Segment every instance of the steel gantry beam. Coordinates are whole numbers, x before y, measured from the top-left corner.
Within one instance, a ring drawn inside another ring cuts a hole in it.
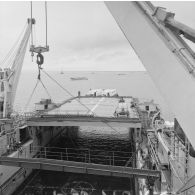
[[[48,170],[65,172],[80,173],[89,174],[100,175],[118,177],[130,177],[133,175],[143,178],[150,177],[159,178],[160,176],[160,171],[154,170],[141,169],[126,167],[115,166],[105,165],[96,164],[79,162],[67,161],[62,160],[46,159],[37,158],[27,159],[20,158],[4,157],[0,157],[0,165],[11,166],[27,168],[36,169]]]
[[[29,126],[91,126],[89,125],[96,126],[108,126],[107,124],[114,127],[124,127],[141,128],[141,122],[139,119],[135,118],[136,119],[131,118],[127,118],[101,117],[95,117],[75,115],[43,115],[39,117],[34,117],[27,119],[26,123],[28,127]]]

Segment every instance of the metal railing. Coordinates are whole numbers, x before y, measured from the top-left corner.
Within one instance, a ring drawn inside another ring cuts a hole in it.
[[[58,110],[53,110],[48,112],[44,112],[44,114],[49,114],[47,115],[52,114],[53,114],[56,115],[54,114],[61,115],[79,115],[77,116],[82,115],[90,115],[88,110],[66,110],[56,109]]]
[[[40,149],[37,153],[36,157],[39,158],[43,158],[61,160],[90,163],[117,166],[125,166],[126,162],[131,158],[132,158],[131,163],[129,163],[129,166],[133,167],[133,160],[135,159],[135,155],[134,153],[126,152],[97,150],[91,150],[86,148],[82,149],[78,148],[69,148],[45,147]],[[33,150],[37,150],[37,148],[33,148]]]
[[[150,137],[148,136],[147,135],[148,139],[148,143],[150,147],[149,146],[151,156],[154,161],[158,167],[159,165],[160,167],[160,161],[157,154],[156,153],[154,145],[152,142]]]
[[[183,177],[181,176],[180,175],[177,170],[177,168],[175,164],[176,163],[174,162],[179,163],[179,159],[176,160],[176,161],[172,159],[173,155],[172,157],[171,153],[170,154],[169,156],[167,152],[167,158],[168,156],[167,163],[168,165],[169,163],[169,170],[170,168],[177,179],[178,177],[178,179],[182,185],[183,183]],[[152,142],[149,136],[148,137],[149,144],[150,148],[150,152],[153,160],[154,158],[155,162],[159,169],[161,169],[161,163],[156,150],[155,151],[155,146]],[[171,152],[171,150],[169,151]]]
[[[17,158],[29,158],[29,152],[33,154],[37,154],[33,157],[36,158],[43,158],[59,160],[68,161],[80,162],[106,165],[117,166],[124,166],[128,163],[128,167],[135,167],[135,163],[136,153],[134,152],[113,151],[97,150],[92,150],[88,148],[68,148],[48,147],[41,147],[35,146],[37,147],[31,147],[29,151],[29,149],[24,147],[18,148],[18,153],[16,157]],[[3,149],[5,148],[0,148],[0,150]]]

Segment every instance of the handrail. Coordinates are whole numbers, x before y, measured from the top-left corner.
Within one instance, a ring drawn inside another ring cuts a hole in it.
[[[99,164],[105,164],[115,166],[125,166],[126,163],[129,162],[129,166],[134,166],[133,162],[135,158],[135,152],[126,152],[114,151],[96,150],[86,149],[68,148],[48,147],[40,147],[34,146],[36,147],[32,147],[30,152],[33,154],[37,154],[33,157],[36,158],[42,158],[53,159],[82,162],[92,163]],[[28,158],[27,152],[26,151],[26,147],[19,147],[18,149],[18,153],[16,158]],[[0,148],[0,152],[3,149],[5,148]],[[59,151],[55,151],[56,148]]]
[[[151,150],[150,150],[152,155],[154,156],[155,160],[155,162],[158,164],[156,165],[160,165],[160,161],[156,153],[152,143],[149,137],[150,136],[146,136],[148,137],[149,145]]]
[[[94,150],[87,148],[73,148],[65,147],[67,148],[53,147],[47,147],[37,146],[33,146],[34,150],[36,148],[40,150],[43,149],[47,149],[45,150],[50,149],[48,150],[52,149],[65,150],[65,151],[68,150],[84,151],[97,152],[103,152],[110,153],[114,152],[114,153],[129,154],[133,154],[136,152],[130,152],[118,151],[112,150],[106,151],[108,150],[104,150],[92,149]]]
[[[167,149],[168,147],[166,146],[167,148],[163,148],[166,150],[166,151],[169,158],[168,159],[170,164],[175,176],[177,177],[175,178],[178,178],[182,185],[183,183],[183,182],[179,176],[179,175],[176,170],[174,166],[173,161],[170,155],[168,155],[168,151],[170,151],[170,150],[169,148],[167,152]],[[163,139],[162,141],[162,137],[159,141],[160,141],[163,147],[165,147],[165,144],[166,143],[162,143]],[[150,148],[153,148],[152,144],[150,144]],[[155,156],[158,158],[156,154],[155,155],[155,150],[154,152]],[[158,138],[160,137],[160,133],[157,134],[159,135]],[[150,138],[147,139],[150,141]],[[160,159],[159,162],[160,164]]]
[[[175,178],[178,178],[181,183],[181,184],[185,184],[184,183],[179,176],[178,172],[176,171],[172,161],[174,160],[170,159],[169,160],[170,164],[172,169],[175,174],[173,174],[177,177]]]
[[[42,115],[38,115],[34,117],[31,117],[27,118],[28,120],[43,119],[48,119],[52,118],[61,119],[65,118],[63,119],[78,117],[83,119],[85,118],[89,119],[87,118],[92,118],[96,120],[98,120],[98,119],[103,122],[107,121],[108,120],[113,120],[117,122],[119,121],[124,122],[122,121],[127,122],[140,122],[140,119],[138,118],[123,118],[111,116],[107,117],[109,116],[98,116],[98,117],[91,114],[81,114],[83,115],[71,114],[44,114]]]
[[[95,153],[93,150],[79,150],[72,148],[71,147],[69,151],[67,148],[63,149],[63,153],[62,151],[59,152],[48,150],[50,148],[45,147],[45,148],[40,149],[38,153],[37,152],[37,157],[39,156],[42,158],[56,158],[62,160],[66,159],[67,160],[74,161],[75,159],[78,160],[80,159],[83,163],[83,159],[88,162],[99,160],[101,161],[105,161],[109,160],[109,164],[111,165],[111,161],[112,161],[112,165],[114,165],[117,163],[122,162],[126,162],[131,157],[133,153],[125,153],[129,155],[127,156],[126,154],[126,156],[122,154],[120,155],[115,153],[114,151],[104,151],[103,150],[104,154],[101,154],[101,150],[97,150]],[[31,152],[36,151],[38,150],[34,148],[32,148]],[[97,164],[101,164],[102,163],[96,162]],[[97,151],[99,151],[99,154],[97,154]],[[70,151],[71,150],[73,151]]]

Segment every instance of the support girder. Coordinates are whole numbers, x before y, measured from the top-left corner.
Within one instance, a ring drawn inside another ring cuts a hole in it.
[[[141,122],[139,119],[125,118],[119,118],[99,117],[82,117],[74,115],[70,116],[72,115],[65,116],[67,115],[54,115],[56,116],[44,115],[46,116],[30,118],[26,121],[27,126],[91,126],[89,125],[96,126],[105,126],[107,127],[108,125],[114,127],[124,127],[141,128]]]
[[[154,170],[141,169],[126,167],[113,166],[88,163],[77,162],[60,160],[47,159],[37,158],[26,159],[20,158],[5,157],[1,157],[0,160],[0,165],[11,166],[27,168],[36,169],[59,171],[77,173],[91,174],[108,176],[119,177],[132,177],[132,175],[143,178],[148,177],[152,177],[156,178],[160,177],[160,171]]]

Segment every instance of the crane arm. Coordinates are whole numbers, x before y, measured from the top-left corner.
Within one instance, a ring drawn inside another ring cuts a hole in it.
[[[28,19],[28,25],[26,31],[18,49],[17,54],[14,61],[13,65],[11,67],[12,72],[13,70],[13,75],[9,80],[12,86],[12,94],[11,103],[13,106],[14,102],[15,96],[16,95],[16,91],[19,79],[21,72],[21,71],[23,64],[24,57],[25,55],[28,42],[31,32],[32,24],[36,23],[34,19]]]
[[[164,20],[169,17],[163,19],[162,15],[160,14],[150,2],[116,2],[118,1],[112,2],[110,1],[105,3],[107,7],[125,36],[143,64],[162,95],[175,115],[193,146],[195,148],[195,130],[194,132],[195,124],[195,78],[194,76],[195,62],[192,51],[180,36],[180,34],[185,34],[181,30],[178,34],[170,20]],[[193,38],[193,32],[188,27],[190,37]],[[172,19],[172,23],[175,23],[177,28],[178,26]],[[182,29],[183,25],[181,25]]]
[[[1,73],[2,77],[1,78],[1,88],[0,93],[1,97],[0,102],[1,106],[0,107],[0,111],[3,115],[3,117],[8,117],[9,115],[12,111],[14,102],[19,79],[21,72],[26,49],[31,32],[32,26],[35,22],[35,20],[33,19],[28,19],[28,24],[26,30],[22,39],[19,46],[12,64],[10,68],[5,68]]]

